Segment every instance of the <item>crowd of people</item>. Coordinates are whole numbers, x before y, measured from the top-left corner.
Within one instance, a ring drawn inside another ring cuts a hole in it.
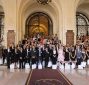
[[[26,64],[27,63],[28,63],[31,69],[33,64],[36,64],[36,67],[37,69],[40,62],[43,68],[47,68],[48,66],[49,61],[51,61],[53,65],[56,65],[58,63],[63,64],[65,67],[65,63],[68,62],[70,65],[71,63],[69,62],[75,62],[76,66],[75,68],[77,68],[81,63],[83,61],[87,62],[88,59],[89,61],[89,41],[88,37],[86,38],[83,37],[85,36],[78,37],[77,40],[76,45],[71,45],[71,46],[67,44],[68,45],[63,45],[61,41],[62,40],[59,40],[57,35],[51,36],[45,36],[47,37],[42,36],[39,34],[38,34],[34,36],[29,38],[25,38],[21,41],[19,42],[17,46],[14,46],[14,44],[12,44],[6,48],[5,47],[2,52],[3,62],[4,65],[5,61],[6,58],[7,62],[7,68],[10,69],[10,64],[14,63],[16,69],[18,64],[20,66],[17,68],[24,69]],[[43,67],[43,63],[44,61],[44,65]]]

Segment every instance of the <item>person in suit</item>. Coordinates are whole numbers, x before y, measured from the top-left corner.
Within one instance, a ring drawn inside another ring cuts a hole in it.
[[[52,52],[52,63],[54,66],[57,62],[57,59],[58,55],[56,47],[54,45]]]
[[[3,64],[5,64],[5,60],[7,57],[7,49],[4,47],[2,50],[2,52]]]
[[[15,63],[14,62],[15,58],[14,60],[15,54],[15,46],[13,45],[10,47],[11,51],[11,63]]]
[[[49,56],[49,53],[47,46],[44,51],[44,55],[45,61],[45,67],[49,66],[48,65],[49,59],[50,54]]]
[[[48,49],[50,57],[49,55],[50,58],[50,61],[52,61],[53,55],[53,48],[52,43],[51,45],[50,43]]]
[[[11,48],[9,46],[7,49],[7,68],[10,69],[11,59],[12,54],[11,53]]]
[[[26,56],[25,63],[29,63],[30,66],[31,53],[31,47],[30,49],[28,45],[27,45],[25,53]]]
[[[89,54],[89,45],[86,50],[86,54],[87,66],[88,66]]]
[[[41,49],[41,56],[42,62],[42,66],[44,69],[44,66],[45,62],[44,64],[45,58],[45,53],[44,44]]]
[[[76,49],[75,53],[77,60],[75,69],[76,67],[77,69],[79,64],[80,65],[82,61],[82,56],[83,58],[82,54],[82,50],[79,45],[75,47],[77,48]]]
[[[36,64],[36,60],[37,60],[37,52],[35,48],[35,46],[32,46],[32,49],[31,49],[31,66],[32,64]],[[31,67],[32,67],[32,66]]]
[[[19,68],[22,68],[23,70],[24,66],[24,55],[25,57],[24,48],[23,50],[20,46],[19,57]]]
[[[15,61],[15,68],[17,68],[17,66],[19,59],[19,47],[16,47],[15,50],[14,63]]]
[[[42,65],[42,47],[40,43],[36,48],[37,56],[37,66],[38,68],[38,64],[41,63]]]

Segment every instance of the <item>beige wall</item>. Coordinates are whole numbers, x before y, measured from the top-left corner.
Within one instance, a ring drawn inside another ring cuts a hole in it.
[[[7,45],[7,34],[8,30],[14,30],[15,32],[15,37],[16,45],[20,39],[21,40],[24,36],[25,32],[25,22],[28,16],[31,14],[35,12],[43,12],[49,15],[53,22],[53,32],[54,34],[58,34],[59,39],[61,39],[64,45],[65,43],[66,45],[66,34],[67,30],[73,30],[75,37],[75,43],[76,41],[76,11],[81,11],[87,14],[88,16],[89,14],[89,1],[85,2],[85,0],[53,0],[51,1],[53,2],[48,5],[41,5],[36,2],[36,0],[0,0],[0,5],[3,7],[5,15],[5,21],[4,38],[4,43],[6,47]],[[87,2],[87,7],[86,5]]]
[[[4,10],[5,16],[5,21],[3,22],[5,22],[4,35],[4,45],[7,46],[7,34],[8,30],[14,30],[16,33],[16,0],[1,0],[1,3],[3,4],[1,4]]]

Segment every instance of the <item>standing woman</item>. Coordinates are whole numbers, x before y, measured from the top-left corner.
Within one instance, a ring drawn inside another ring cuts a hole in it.
[[[69,47],[67,45],[64,50],[65,54],[65,60],[64,58],[65,62],[69,62],[70,58],[70,56]]]
[[[52,63],[54,66],[57,62],[57,58],[58,56],[57,50],[54,44],[53,48],[52,52],[53,50],[52,55]]]
[[[64,57],[63,46],[61,46],[63,45],[59,46],[58,53],[58,62],[62,64],[64,63]]]
[[[75,61],[76,57],[75,56],[75,47],[73,46],[72,45],[70,53],[70,57],[71,61]]]

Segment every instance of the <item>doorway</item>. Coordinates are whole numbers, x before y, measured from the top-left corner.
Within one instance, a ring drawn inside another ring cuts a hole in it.
[[[35,35],[39,33],[40,35],[49,36],[47,35],[52,35],[53,33],[53,24],[51,18],[46,14],[41,12],[37,12],[32,14],[27,18],[26,22],[25,31],[25,35],[26,37],[30,37]]]

